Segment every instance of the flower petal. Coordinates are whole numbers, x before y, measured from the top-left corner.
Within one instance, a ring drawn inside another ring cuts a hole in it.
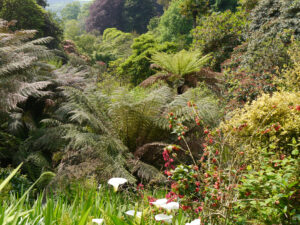
[[[94,223],[97,223],[98,225],[102,224],[104,220],[102,219],[92,219],[93,224]]]

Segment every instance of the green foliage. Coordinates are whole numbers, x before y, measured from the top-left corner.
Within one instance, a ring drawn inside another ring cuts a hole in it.
[[[0,18],[9,21],[13,20],[17,20],[16,24],[15,29],[34,29],[38,31],[37,36],[40,37],[51,36],[58,41],[60,40],[62,35],[62,31],[57,22],[53,19],[53,15],[51,13],[47,13],[41,6],[37,4],[35,0],[4,0],[0,2]],[[54,47],[58,47],[57,42],[52,45]]]
[[[238,0],[215,0],[215,2],[213,6],[211,7],[214,8],[216,10],[224,11],[230,9],[231,11],[235,11],[236,8],[238,3]]]
[[[290,42],[291,35],[294,35],[296,40],[299,38],[299,33],[297,24],[299,24],[300,20],[299,16],[296,15],[300,8],[300,2],[292,0],[283,1],[279,0],[262,0],[252,12],[250,28],[247,34],[248,42],[247,50],[242,59],[242,66],[252,71],[259,72],[266,70],[273,70],[278,66],[281,70],[284,65],[289,63],[289,58],[287,54],[287,49],[286,47]]]
[[[154,34],[156,34],[161,42],[170,41],[178,42],[182,45],[185,45],[191,43],[192,39],[190,33],[190,32],[192,28],[192,20],[188,18],[181,15],[180,12],[180,6],[184,0],[180,0],[178,1],[172,1],[169,7],[168,8],[160,18],[159,24],[158,25],[157,30],[154,30]]]
[[[192,19],[193,21],[193,25],[195,28],[197,18],[201,18],[203,16],[207,14],[210,8],[210,1],[208,0],[183,0],[180,5],[181,11],[180,9],[180,13]]]
[[[64,35],[66,39],[76,40],[76,38],[80,36],[82,33],[82,29],[81,29],[78,21],[76,20],[69,20],[65,22]]]
[[[151,34],[144,34],[135,39],[131,47],[132,49],[132,55],[123,63],[117,68],[117,73],[122,77],[129,80],[132,84],[136,85],[138,84],[148,77],[154,74],[154,71],[150,69],[150,59],[155,52],[166,52],[171,53],[176,51],[177,47],[174,43],[170,42],[166,42],[162,44],[158,43],[155,39]]]
[[[66,20],[77,20],[80,12],[81,10],[81,5],[79,1],[75,1],[73,2],[68,4],[62,9],[61,14],[63,19]]]
[[[241,43],[243,33],[248,24],[247,17],[247,13],[243,11],[239,11],[235,13],[230,11],[226,11],[221,13],[214,13],[201,19],[198,26],[194,29],[193,34],[194,39],[193,42],[193,48],[198,50],[204,54],[212,53],[213,59],[210,65],[215,70],[220,70],[220,66],[222,62],[229,58],[231,53],[235,47]]]
[[[294,93],[284,92],[276,92],[272,96],[264,94],[255,101],[251,103],[246,104],[244,108],[235,110],[231,118],[222,125],[221,126],[228,136],[228,143],[235,148],[245,149],[252,158],[260,154],[259,149],[264,148],[270,149],[271,151],[291,153],[292,149],[289,145],[293,138],[299,138],[300,134],[299,123],[300,125],[300,114],[299,107],[300,103],[299,92]]]
[[[111,100],[111,103],[108,108],[109,115],[112,120],[114,129],[118,134],[120,138],[133,154],[137,149],[137,148],[149,143],[156,141],[161,141],[167,138],[166,128],[162,128],[158,121],[161,117],[163,109],[171,100],[173,95],[172,90],[166,87],[163,87],[153,91],[147,91],[142,88],[136,88],[131,91],[124,89],[120,89],[116,91],[110,96]]]
[[[124,60],[130,56],[132,51],[131,50],[130,46],[132,45],[133,41],[133,34],[129,33],[125,33],[116,29],[117,28],[109,28],[105,30],[103,34],[101,43],[99,44],[99,48],[94,53],[93,58],[97,61],[102,61],[106,63],[110,63],[108,62],[120,59],[118,60]]]
[[[19,29],[35,29],[39,31],[40,32],[42,32],[44,24],[44,16],[45,12],[43,8],[37,4],[35,0],[26,0],[22,1],[18,0],[3,0],[0,4],[0,18],[2,18],[8,21],[15,20],[19,21],[18,22],[16,28]]]
[[[255,8],[259,2],[261,0],[239,0],[239,5],[240,5],[247,10],[251,10]]]
[[[180,83],[180,80],[184,80],[185,79],[185,75],[188,75],[197,72],[207,63],[210,58],[208,55],[200,58],[200,54],[195,52],[188,52],[184,50],[183,50],[175,54],[160,53],[162,52],[155,53],[152,57],[152,61],[157,67],[162,69],[162,71],[171,76],[167,79],[170,81],[174,84],[176,83]]]
[[[84,34],[82,34],[75,39],[76,46],[78,47],[79,53],[87,55],[92,58],[94,52],[97,51],[99,44],[99,39],[95,35],[88,33]]]
[[[9,185],[6,185],[5,189],[0,192],[0,201],[7,200],[10,194],[15,194],[19,196],[21,196],[31,185],[31,183],[25,175],[21,175],[20,172],[17,172],[11,179],[8,184]],[[12,170],[8,168],[0,168],[0,183],[6,179],[12,172]]]
[[[147,30],[147,26],[151,18],[158,15],[158,10],[159,12],[157,5],[155,4],[155,0],[125,0],[124,5],[124,11],[122,12],[125,23],[124,25],[125,31],[130,32],[136,31],[138,33],[145,33]]]
[[[294,40],[291,45],[290,45],[288,50],[288,54],[292,62],[291,65],[285,67],[281,73],[276,81],[276,82],[280,87],[281,89],[289,91],[296,91],[296,92],[300,91],[300,42]]]
[[[241,180],[241,184],[239,187],[240,197],[239,201],[235,203],[234,209],[238,216],[237,224],[245,224],[249,223],[256,224],[297,224],[300,222],[299,217],[299,202],[297,198],[297,193],[299,190],[299,182],[300,162],[297,158],[299,154],[299,150],[297,150],[297,145],[292,145],[296,152],[291,156],[280,155],[280,157],[274,153],[270,152],[263,152],[259,159],[260,165],[259,169],[253,169],[250,165],[247,172]]]
[[[170,73],[174,75],[184,76],[184,75],[199,71],[204,64],[208,62],[209,56],[207,56],[200,58],[200,54],[195,52],[188,52],[184,50],[181,51],[175,54],[169,54],[161,52],[157,53],[152,56],[152,62],[156,64],[164,70],[165,72]]]
[[[9,26],[13,24],[0,20],[1,43],[0,44],[0,71],[1,97],[0,110],[4,111],[9,109],[16,108],[18,103],[26,101],[29,96],[42,96],[46,94],[42,89],[48,86],[50,82],[43,81],[42,77],[49,75],[49,65],[48,65],[40,61],[50,59],[54,54],[46,48],[45,44],[52,40],[52,38],[44,38],[33,40],[36,32],[31,30],[26,30],[11,32]],[[39,77],[36,76],[38,72]]]

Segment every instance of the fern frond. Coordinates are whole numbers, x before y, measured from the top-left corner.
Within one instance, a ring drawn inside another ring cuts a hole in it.
[[[200,54],[196,52],[190,52],[183,50],[175,54],[169,54],[161,52],[158,52],[152,56],[152,62],[156,64],[168,73],[181,76],[195,72],[200,70],[201,68],[211,57],[208,55],[205,56],[200,58]]]

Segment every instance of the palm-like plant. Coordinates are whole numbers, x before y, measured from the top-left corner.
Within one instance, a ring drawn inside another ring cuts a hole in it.
[[[152,56],[152,62],[154,63],[164,71],[168,73],[173,76],[179,76],[179,78],[183,77],[184,75],[199,71],[207,62],[210,58],[210,56],[208,55],[201,57],[201,54],[200,54],[196,52],[190,52],[183,50],[175,54],[169,54],[161,52],[158,52]]]
[[[110,102],[109,98],[98,91],[88,89],[84,91],[69,87],[64,89],[64,93],[67,101],[57,110],[53,119],[47,119],[42,122],[48,127],[43,134],[39,138],[35,139],[35,145],[45,146],[49,139],[49,135],[57,139],[57,145],[51,145],[56,150],[62,149],[66,154],[63,163],[68,163],[67,155],[74,150],[81,153],[79,155],[84,156],[86,161],[93,161],[96,167],[89,167],[92,171],[82,171],[85,173],[102,174],[99,178],[104,180],[112,176],[118,176],[125,177],[132,182],[136,179],[131,175],[130,171],[140,173],[142,178],[162,177],[156,169],[152,167],[148,167],[148,171],[152,170],[152,176],[150,177],[140,170],[145,165],[134,160],[133,156],[121,140],[117,129],[114,129],[115,125],[109,114],[108,110]],[[62,174],[65,173],[67,166],[63,166],[58,172]],[[86,168],[81,169],[85,170]]]
[[[169,87],[164,86],[153,90],[147,90],[140,88],[136,88],[130,91],[124,88],[115,90],[112,95],[106,95],[97,90],[87,88],[83,91],[75,88],[64,88],[64,93],[66,100],[56,112],[53,119],[46,119],[43,122],[47,129],[41,129],[39,134],[32,141],[30,146],[38,146],[41,148],[46,148],[51,152],[60,150],[64,152],[64,156],[59,167],[59,174],[65,174],[72,171],[70,168],[77,171],[81,170],[82,174],[97,174],[101,173],[100,179],[105,179],[114,176],[123,176],[134,182],[133,173],[143,179],[161,181],[163,177],[158,170],[151,166],[151,160],[139,161],[146,159],[142,156],[155,146],[159,150],[152,153],[158,154],[160,159],[162,146],[174,141],[176,137],[173,140],[169,129],[168,122],[165,116],[171,110],[177,115],[187,122],[195,119],[190,116],[190,109],[186,104],[188,100],[194,99],[207,123],[212,124],[216,121],[210,117],[216,118],[218,111],[218,106],[214,100],[199,89],[189,91],[179,96]],[[75,158],[79,158],[80,163],[77,166],[71,165]],[[87,163],[85,168],[82,167],[83,163]],[[54,144],[52,140],[56,140]]]
[[[0,96],[0,110],[5,111],[16,108],[18,103],[26,101],[29,96],[42,96],[48,93],[41,90],[49,85],[50,81],[45,81],[45,77],[49,76],[50,66],[42,62],[53,56],[53,52],[47,48],[44,44],[48,43],[53,39],[49,37],[32,40],[37,32],[33,30],[10,31],[10,26],[14,25],[14,22],[8,22],[0,19]]]
[[[152,56],[152,68],[156,68],[162,71],[150,77],[141,83],[141,86],[149,86],[154,83],[160,80],[166,81],[170,86],[178,88],[178,93],[184,93],[184,86],[191,87],[196,87],[198,81],[206,83],[208,86],[214,90],[219,91],[218,85],[216,85],[220,83],[220,76],[221,74],[213,72],[208,69],[204,69],[205,64],[209,61],[211,57],[210,55],[206,55],[202,57],[200,53],[183,50],[175,54],[169,54],[161,52],[158,52]]]

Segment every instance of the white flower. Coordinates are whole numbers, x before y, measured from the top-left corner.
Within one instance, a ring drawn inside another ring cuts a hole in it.
[[[158,221],[163,221],[167,223],[171,223],[172,221],[173,216],[171,215],[161,214],[159,214],[155,216],[155,220]]]
[[[135,217],[141,218],[142,214],[142,212],[137,211],[136,213],[134,210],[130,210],[124,213],[131,216],[137,216]]]
[[[114,191],[117,191],[119,186],[119,185],[123,184],[127,182],[127,179],[123,178],[111,178],[108,182],[108,184],[112,185],[114,187]]]
[[[164,199],[158,199],[154,202],[152,202],[152,204],[158,207],[162,207],[163,205],[167,204],[167,200],[168,201],[165,197]]]
[[[103,184],[99,184],[98,189],[99,191],[101,189],[102,185]]]
[[[191,222],[189,223],[186,223],[186,225],[201,225],[201,220],[200,219],[196,219]]]
[[[179,208],[179,203],[175,202],[171,202],[163,205],[160,206],[163,208],[169,211],[174,210],[178,210]]]
[[[92,222],[97,223],[99,225],[101,225],[102,224],[104,220],[102,219],[92,219]]]

